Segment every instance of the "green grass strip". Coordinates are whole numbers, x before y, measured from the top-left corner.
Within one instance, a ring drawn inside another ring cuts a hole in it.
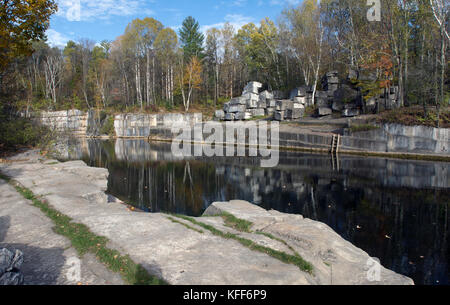
[[[234,229],[241,232],[251,233],[251,228],[253,224],[252,222],[241,219],[238,218],[231,214],[225,212],[220,216],[224,219],[225,225]]]
[[[188,221],[209,231],[213,234],[220,237],[227,239],[232,239],[237,241],[246,247],[252,250],[260,252],[265,253],[285,263],[296,265],[300,270],[313,274],[313,268],[312,264],[306,261],[298,255],[291,255],[284,252],[275,250],[264,246],[259,245],[251,240],[244,238],[232,233],[225,233],[217,229],[212,226],[198,221],[190,217],[182,215],[174,215],[174,216]]]
[[[169,216],[166,216],[168,219],[174,223],[176,223],[184,226],[189,229],[197,232],[202,234],[205,233],[201,230],[184,223],[173,218]]]
[[[275,240],[283,244],[291,250],[296,256],[300,256],[286,241],[280,238],[276,237],[273,235],[272,234],[260,231],[257,231],[256,234],[262,235],[274,240]]]
[[[55,226],[53,229],[57,234],[67,237],[80,256],[90,252],[95,254],[98,260],[104,264],[112,271],[120,274],[126,283],[133,285],[167,285],[167,282],[159,278],[149,274],[140,264],[136,264],[128,255],[122,256],[117,250],[113,250],[106,247],[108,238],[96,235],[90,231],[88,227],[82,224],[72,222],[71,218],[59,212],[51,207],[47,202],[39,200],[29,189],[14,185],[17,191],[25,198],[29,200],[47,216],[54,222]],[[0,178],[10,182],[10,178],[0,174]]]

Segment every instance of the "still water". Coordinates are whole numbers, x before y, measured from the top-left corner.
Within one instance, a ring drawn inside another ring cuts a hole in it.
[[[114,141],[84,140],[69,141],[66,159],[81,159],[91,166],[107,168],[110,172],[108,192],[140,209],[150,212],[170,212],[199,217],[212,202],[243,199],[267,209],[274,209],[281,212],[297,214],[326,223],[344,238],[371,255],[380,259],[383,266],[410,277],[418,284],[450,285],[449,247],[450,163],[393,160],[389,159],[342,156],[336,159],[328,155],[280,152],[280,165],[269,169],[260,167],[258,158],[177,158],[171,153],[170,144],[162,143],[150,143],[140,140],[118,140]]]

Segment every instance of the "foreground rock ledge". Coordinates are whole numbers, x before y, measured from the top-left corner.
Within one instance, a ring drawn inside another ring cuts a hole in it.
[[[250,284],[255,285],[342,284],[346,285],[359,284],[381,284],[386,285],[413,284],[413,280],[381,267],[380,282],[370,282],[367,275],[370,267],[367,263],[370,258],[368,254],[343,239],[329,227],[322,223],[306,219],[299,215],[284,214],[274,211],[267,211],[245,201],[235,201],[220,203],[214,203],[206,210],[205,215],[215,215],[226,212],[253,223],[252,232],[261,231],[282,239],[291,247],[314,266],[314,275],[303,272],[296,266],[284,263],[263,253],[252,251],[233,240],[229,240],[213,235],[208,231],[180,219],[179,221],[201,230],[203,234],[171,221],[166,214],[134,213],[117,200],[106,195],[108,173],[106,169],[91,168],[81,161],[61,163],[53,160],[43,160],[36,151],[32,151],[13,157],[9,163],[0,163],[1,171],[46,200],[56,209],[72,218],[76,222],[86,224],[94,234],[105,236],[110,240],[109,247],[119,250],[123,254],[129,254],[131,258],[155,275],[162,277],[171,284],[192,285],[209,285]],[[291,250],[283,243],[259,234],[238,232],[231,228],[225,226],[221,217],[203,217],[195,220],[211,225],[220,230],[234,233],[264,246],[291,254]]]

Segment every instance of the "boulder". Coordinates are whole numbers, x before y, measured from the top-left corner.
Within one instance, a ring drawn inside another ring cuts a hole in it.
[[[253,117],[258,117],[265,116],[265,109],[261,108],[257,108],[259,109],[251,109],[250,112],[251,113]]]
[[[359,92],[358,91],[353,89],[349,86],[344,84],[338,90],[334,92],[334,96],[333,99],[334,101],[343,102],[352,102],[357,100],[359,96]]]
[[[246,103],[247,108],[251,109],[253,108],[257,108],[259,103],[259,101],[250,99],[248,100],[247,101],[247,105]]]
[[[330,76],[332,77],[328,77],[327,80],[328,81],[328,85],[335,84],[339,84],[339,78],[336,76]]]
[[[234,121],[235,119],[235,114],[233,113],[227,113],[225,117],[225,120],[228,121]]]
[[[315,96],[315,98],[320,98],[327,99],[328,97],[328,93],[325,91],[316,91]]]
[[[233,113],[241,112],[245,112],[246,110],[246,109],[245,105],[231,105],[229,108],[228,112]]]
[[[272,99],[268,100],[267,100],[266,104],[267,108],[275,108],[276,106],[276,100]]]
[[[327,94],[333,96],[333,93],[339,89],[339,84],[327,84],[326,89],[329,93]],[[331,91],[331,95],[330,93]]]
[[[364,101],[365,111],[367,114],[372,113],[374,113],[376,110],[377,103],[377,99],[372,97],[372,98],[368,99],[370,100]]]
[[[231,106],[230,102],[226,102],[228,103],[224,103],[224,105],[223,109],[225,113],[229,112],[230,106]]]
[[[358,102],[352,101],[354,102],[350,102],[344,103],[344,109],[358,109],[360,108],[360,104]]]
[[[291,100],[295,103],[297,103],[305,105],[307,102],[307,98],[305,97],[295,97]]]
[[[353,79],[354,80],[359,78],[359,74],[357,70],[350,68],[348,74],[348,79],[351,80]]]
[[[294,120],[299,119],[303,117],[305,112],[305,108],[299,108],[295,109],[288,109],[286,112],[286,118],[289,120]]]
[[[332,109],[333,111],[337,111],[338,112],[343,110],[344,108],[344,103],[341,101],[333,101],[332,105]]]
[[[266,101],[262,101],[260,100],[257,104],[257,108],[263,108],[263,109],[267,108],[267,103]]]
[[[259,95],[254,93],[244,93],[241,98],[245,101],[248,102],[248,100],[257,101],[255,102],[259,101]]]
[[[263,101],[270,100],[274,98],[274,97],[273,93],[268,92],[270,91],[264,90],[266,91],[261,92],[259,95],[260,100]]]
[[[340,73],[336,70],[332,70],[334,71],[328,71],[330,72],[326,73],[326,76],[327,78],[331,77],[335,77]]]
[[[251,119],[252,116],[251,113],[247,112],[239,112],[235,114],[235,120],[244,120]]]
[[[24,277],[20,272],[20,268],[23,263],[23,254],[21,251],[17,250],[14,252],[4,248],[0,250],[0,286],[7,285],[22,285],[24,281]]]
[[[359,109],[344,109],[342,113],[342,116],[346,117],[350,117],[359,116],[361,113]]]
[[[293,109],[305,109],[305,106],[302,104],[297,103],[293,103]]]
[[[277,121],[283,121],[285,117],[285,111],[276,111],[274,115],[274,119]]]
[[[273,107],[269,107],[271,108],[266,108],[265,110],[265,114],[266,116],[271,117],[273,116],[275,112],[275,108]]]
[[[219,110],[215,111],[215,117],[220,120],[223,120],[225,117],[225,112],[222,110]]]
[[[318,116],[327,116],[332,114],[332,109],[330,108],[321,107],[316,110],[317,117]]]
[[[329,100],[328,102],[328,98],[321,98],[317,97],[315,101],[315,105],[317,105],[317,107],[323,107],[328,108],[330,105]]]
[[[229,101],[230,105],[245,105],[246,103],[246,99],[242,97],[236,97],[238,98],[234,98]]]
[[[259,92],[259,90],[262,86],[262,84],[258,82],[249,82],[245,88],[244,89],[244,93],[243,95],[247,93],[251,93],[258,94]]]
[[[276,109],[279,111],[284,111],[288,109],[292,109],[293,107],[293,102],[290,100],[278,100],[276,103]]]

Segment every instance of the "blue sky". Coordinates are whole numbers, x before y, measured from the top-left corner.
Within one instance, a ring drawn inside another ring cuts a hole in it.
[[[123,33],[127,24],[135,18],[153,17],[161,22],[166,26],[177,30],[185,17],[192,16],[198,20],[203,31],[211,27],[221,27],[225,22],[229,22],[237,28],[249,22],[257,23],[262,19],[266,17],[276,20],[284,8],[290,5],[296,5],[302,0],[165,0],[57,0],[59,11],[52,17],[50,27],[47,33],[49,43],[53,46],[62,46],[69,40],[77,41],[82,38],[87,38],[99,42],[105,39],[112,40]]]

